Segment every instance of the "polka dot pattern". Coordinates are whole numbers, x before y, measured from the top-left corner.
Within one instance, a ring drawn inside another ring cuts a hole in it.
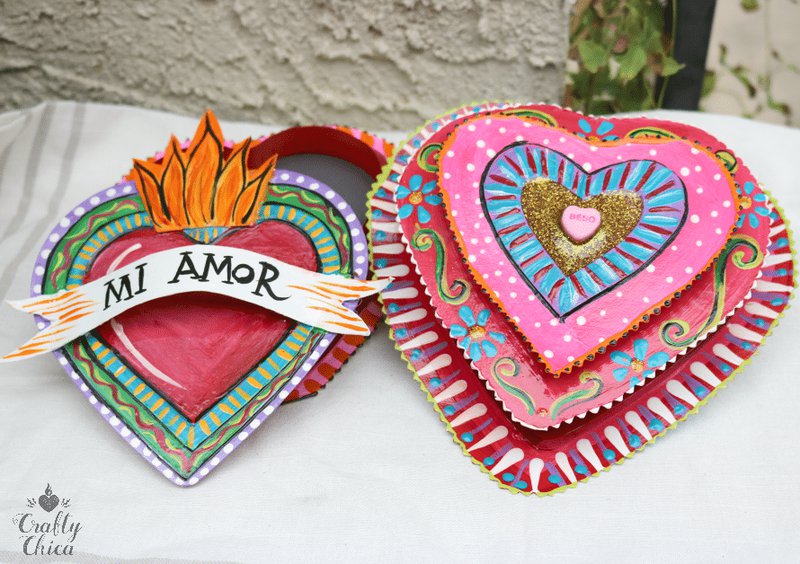
[[[458,129],[441,160],[440,182],[457,231],[470,235],[461,241],[470,265],[482,274],[488,289],[510,317],[520,319],[518,326],[536,349],[552,351],[552,367],[569,366],[568,357],[580,358],[587,354],[586,343],[594,343],[621,333],[651,308],[668,299],[691,281],[721,249],[735,221],[736,211],[731,204],[732,190],[727,176],[719,174],[719,165],[706,152],[692,151],[693,147],[681,141],[666,142],[655,148],[646,144],[629,143],[624,145],[591,147],[581,139],[568,134],[557,137],[558,150],[576,162],[588,173],[621,161],[652,160],[677,171],[685,186],[689,211],[667,252],[661,252],[637,273],[622,280],[615,291],[601,295],[580,309],[581,315],[570,315],[545,331],[535,323],[549,320],[553,315],[536,296],[528,281],[509,260],[503,267],[498,264],[508,256],[495,237],[481,205],[481,178],[491,159],[487,149],[498,151],[521,137],[531,144],[548,145],[553,130],[510,118],[498,117],[490,121],[480,120]],[[653,273],[660,273],[658,285],[653,284]],[[615,313],[601,316],[600,310]]]

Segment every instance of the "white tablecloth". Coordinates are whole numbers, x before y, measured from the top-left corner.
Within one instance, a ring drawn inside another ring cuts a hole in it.
[[[381,328],[319,397],[279,409],[248,441],[195,488],[180,489],[155,472],[98,417],[50,354],[0,369],[0,561],[22,560],[20,538],[12,519],[49,482],[59,496],[71,498],[71,513],[84,526],[75,543],[77,561],[161,560],[226,561],[479,561],[760,562],[800,560],[800,485],[798,452],[800,352],[800,308],[791,309],[750,367],[696,415],[625,464],[555,497],[538,499],[503,492],[460,453]],[[147,156],[164,146],[169,132],[190,137],[197,119],[125,107],[58,103],[0,116],[0,298],[27,297],[32,261],[49,227],[80,200],[113,183],[129,168],[131,156]],[[736,150],[783,206],[792,224],[800,226],[800,131],[725,116],[658,112],[651,114],[703,126]],[[5,305],[0,310],[0,350],[8,352],[33,333],[32,320]],[[275,129],[253,124],[223,123],[225,135],[234,139]]]

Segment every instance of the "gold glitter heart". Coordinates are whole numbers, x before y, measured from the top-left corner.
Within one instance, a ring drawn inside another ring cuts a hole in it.
[[[582,200],[561,184],[548,178],[537,178],[527,182],[522,189],[521,204],[524,215],[531,229],[545,250],[565,276],[569,276],[583,268],[619,244],[632,231],[639,221],[643,210],[643,202],[638,194],[628,191],[617,191],[601,194]],[[599,229],[591,238],[582,243],[576,243],[564,233],[560,221],[564,210],[571,205],[583,208],[594,208],[600,213],[601,221]]]

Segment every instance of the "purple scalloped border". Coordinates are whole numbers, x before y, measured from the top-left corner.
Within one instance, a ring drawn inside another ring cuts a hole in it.
[[[309,356],[309,360],[302,365],[275,398],[254,415],[244,429],[224,443],[215,456],[205,462],[186,479],[182,478],[145,445],[137,435],[115,415],[113,411],[95,396],[90,388],[72,367],[61,349],[52,352],[84,397],[125,442],[165,477],[179,486],[191,486],[196,484],[216,467],[266,420],[313,368],[318,360],[322,358],[335,338],[334,334],[326,333]],[[273,174],[273,180],[317,193],[335,206],[349,227],[352,239],[353,261],[355,278],[366,279],[368,260],[367,242],[364,230],[352,208],[337,192],[322,182],[303,174],[288,170],[278,169]],[[135,184],[131,182],[121,182],[86,199],[65,215],[48,235],[37,254],[34,266],[30,290],[31,298],[41,295],[43,277],[46,271],[46,262],[52,250],[75,222],[98,205],[119,197],[136,193]],[[37,316],[36,322],[39,329],[45,328],[45,321]]]

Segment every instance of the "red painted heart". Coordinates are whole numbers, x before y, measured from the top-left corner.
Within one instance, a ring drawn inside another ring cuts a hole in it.
[[[378,174],[392,145],[362,131],[336,127],[295,127],[264,139],[226,143],[214,115],[204,115],[192,141],[182,144],[173,136],[165,151],[146,161],[135,160],[133,169],[122,182],[87,198],[58,222],[37,254],[31,286],[32,296],[38,297],[73,288],[157,252],[198,243],[217,244],[253,251],[308,270],[361,279],[369,277],[366,242],[360,222],[348,203],[329,187],[304,173],[273,169],[278,155],[320,154],[348,161],[373,177]],[[145,302],[53,352],[78,389],[118,435],[170,481],[182,486],[195,484],[215,468],[285,401],[320,390],[364,340],[366,336],[334,334],[216,294],[196,293]],[[358,314],[371,330],[380,317],[376,298],[356,303]]]
[[[251,307],[234,299],[216,295],[192,293],[155,300],[129,310],[96,330],[100,337],[117,352],[120,357],[189,419],[195,421],[272,350],[297,323],[270,311]],[[310,270],[317,270],[316,255],[306,236],[288,224],[272,221],[252,227],[229,231],[215,242],[228,246],[252,250]],[[180,232],[157,233],[150,230],[140,230],[122,236],[100,252],[88,272],[88,282],[155,252],[195,243]]]

